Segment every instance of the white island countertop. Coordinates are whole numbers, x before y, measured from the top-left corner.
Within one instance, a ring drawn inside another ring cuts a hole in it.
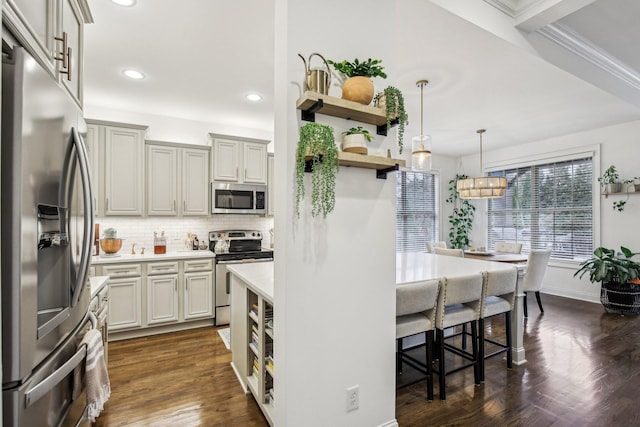
[[[396,284],[406,283],[437,278],[457,276],[478,273],[482,271],[491,271],[502,270],[512,268],[517,265],[512,264],[497,262],[440,255],[422,252],[407,252],[396,254]],[[517,268],[524,268],[522,265]]]
[[[109,278],[109,276],[96,276],[90,278],[90,295],[92,299],[95,295],[96,295],[107,285]]]
[[[148,262],[172,260],[190,259],[199,258],[215,258],[215,253],[209,250],[177,251],[164,254],[153,254],[153,246],[150,250],[146,247],[145,254],[140,254],[138,249],[136,254],[127,253],[123,248],[118,254],[109,256],[104,254],[97,256],[93,256],[91,261],[92,265],[139,262]]]
[[[232,264],[227,266],[227,270],[235,275],[247,284],[252,289],[261,295],[265,299],[273,304],[274,274],[273,261],[268,262],[264,262],[237,264]]]

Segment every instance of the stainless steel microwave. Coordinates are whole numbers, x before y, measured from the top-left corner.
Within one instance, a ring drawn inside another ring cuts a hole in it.
[[[211,210],[212,214],[245,214],[266,215],[266,207],[267,185],[260,185],[213,182],[211,188]]]

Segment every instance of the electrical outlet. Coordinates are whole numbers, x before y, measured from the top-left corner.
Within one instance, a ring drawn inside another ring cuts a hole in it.
[[[359,405],[359,385],[355,385],[346,389],[346,411],[349,412],[358,409]]]

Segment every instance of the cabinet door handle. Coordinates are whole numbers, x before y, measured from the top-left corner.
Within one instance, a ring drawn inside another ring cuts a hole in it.
[[[176,209],[176,202],[177,201],[173,200],[173,210],[175,213]]]
[[[248,169],[244,168],[244,178],[242,179],[246,180],[247,178],[247,170]]]
[[[55,40],[62,42],[62,48],[59,54],[54,56],[54,60],[58,61],[62,61],[62,68],[67,69],[69,64],[68,63],[70,50],[68,48],[68,42],[67,33],[63,32],[61,37],[54,37]],[[62,74],[66,72],[61,71]]]
[[[237,173],[239,173],[238,169],[240,168],[236,167],[236,171],[235,176],[236,174],[236,179],[239,178],[239,174]]]
[[[109,199],[107,196],[105,204],[105,213],[106,215],[109,211]]]
[[[183,200],[183,213],[186,212],[187,208],[186,200]]]

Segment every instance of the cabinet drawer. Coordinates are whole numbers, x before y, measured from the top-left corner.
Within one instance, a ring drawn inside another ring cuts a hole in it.
[[[188,260],[184,261],[184,272],[205,271],[212,271],[212,259],[207,259],[205,260]]]
[[[178,261],[173,261],[171,262],[161,262],[149,263],[147,267],[147,275],[173,274],[178,274]]]
[[[102,268],[102,274],[113,278],[134,277],[141,276],[141,264],[120,264],[118,265],[104,265]]]

